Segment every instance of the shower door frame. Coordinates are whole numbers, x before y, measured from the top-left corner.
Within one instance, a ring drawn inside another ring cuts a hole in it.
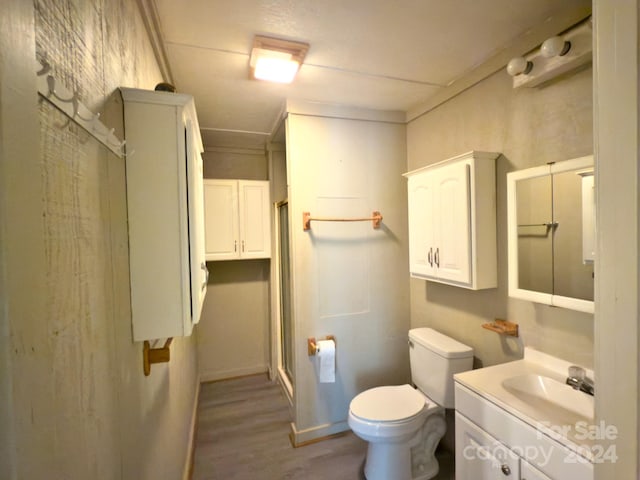
[[[290,246],[291,239],[290,224],[290,215],[288,211],[289,201],[287,199],[274,203],[274,233],[276,248],[274,249],[275,259],[275,282],[274,286],[276,291],[273,297],[275,301],[275,328],[276,362],[277,376],[280,382],[283,386],[291,403],[293,403],[294,395],[294,380],[295,372],[291,370],[291,377],[286,370],[284,363],[282,317],[283,312],[281,263],[282,261],[281,249],[282,247],[280,227],[281,229],[280,210],[282,206],[287,205],[287,220],[289,227],[287,234],[288,245]],[[291,338],[291,353],[290,351],[291,363],[290,368],[294,367],[295,363],[295,327],[293,319],[293,306],[289,297],[290,332]],[[289,279],[291,279],[291,264],[289,258]],[[291,292],[291,284],[289,289]]]

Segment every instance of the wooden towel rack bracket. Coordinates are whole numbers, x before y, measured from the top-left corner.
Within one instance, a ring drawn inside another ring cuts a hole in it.
[[[143,369],[145,376],[149,376],[151,369],[151,364],[169,362],[170,360],[170,348],[173,338],[168,338],[162,348],[151,348],[149,341],[144,341],[143,354]]]
[[[311,217],[311,212],[303,212],[303,231],[307,231],[311,229],[311,221],[339,222],[349,222],[372,221],[372,225],[374,229],[380,228],[381,223],[383,219],[382,214],[378,211],[373,211],[371,217],[357,218],[342,218],[320,217]]]

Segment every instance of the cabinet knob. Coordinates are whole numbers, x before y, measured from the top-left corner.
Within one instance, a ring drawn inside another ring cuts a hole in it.
[[[502,473],[506,476],[508,476],[511,474],[511,470],[509,466],[505,464],[503,464],[501,465],[501,469]]]

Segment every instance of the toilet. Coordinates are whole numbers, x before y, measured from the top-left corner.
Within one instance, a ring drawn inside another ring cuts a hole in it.
[[[367,480],[427,480],[437,475],[439,468],[434,452],[446,429],[445,408],[454,408],[454,374],[472,369],[473,349],[430,328],[417,328],[409,331],[410,362],[412,382],[416,388],[407,384],[403,385],[375,387],[358,394],[350,403],[348,423],[355,435],[369,442],[364,472]]]

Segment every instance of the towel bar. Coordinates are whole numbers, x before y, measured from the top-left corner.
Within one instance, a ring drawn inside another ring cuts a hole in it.
[[[311,229],[310,221],[314,221],[337,222],[351,222],[368,221],[372,221],[372,225],[374,229],[378,229],[380,225],[383,218],[379,211],[372,211],[372,217],[356,218],[347,218],[315,217],[311,217],[310,212],[303,212],[303,231],[307,231]]]

